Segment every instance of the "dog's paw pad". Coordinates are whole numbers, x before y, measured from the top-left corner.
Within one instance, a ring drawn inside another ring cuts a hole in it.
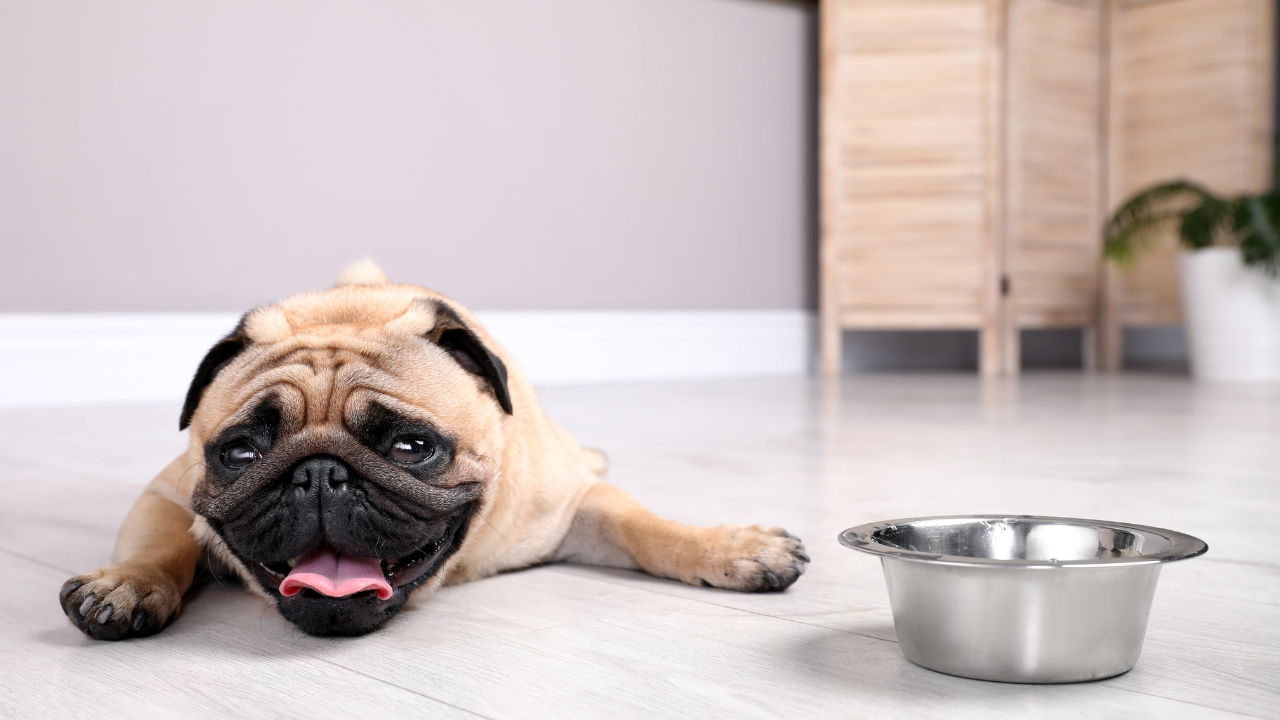
[[[70,579],[62,587],[59,597],[64,612],[75,626],[94,638],[114,640],[151,635],[161,630],[177,611],[180,603],[180,593],[158,573],[141,572],[118,564]]]
[[[800,539],[779,528],[756,526],[729,525],[712,528],[703,566],[699,578],[702,582],[721,588],[743,591],[781,591],[793,584],[804,572],[810,560]]]

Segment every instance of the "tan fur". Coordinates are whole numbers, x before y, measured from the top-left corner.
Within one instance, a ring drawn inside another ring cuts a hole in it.
[[[620,489],[601,483],[607,463],[602,452],[583,448],[571,435],[547,418],[520,366],[463,307],[428,289],[382,282],[377,267],[350,267],[337,287],[325,292],[305,294],[248,313],[242,326],[250,342],[207,387],[191,422],[189,448],[153,481],[122,526],[112,566],[69,580],[63,603],[70,615],[92,595],[91,615],[110,602],[118,619],[141,608],[157,615],[147,621],[163,624],[177,610],[180,597],[191,584],[202,546],[261,593],[257,578],[221,548],[215,532],[191,511],[192,495],[203,480],[204,445],[222,430],[241,421],[258,400],[271,393],[288,408],[285,434],[320,442],[372,399],[405,414],[447,429],[458,439],[455,463],[449,474],[459,481],[480,481],[486,489],[463,546],[419,592],[548,561],[565,560],[642,569],[658,576],[740,590],[754,590],[795,581],[807,561],[800,543],[780,529],[751,526],[696,528],[657,518]],[[486,386],[439,347],[422,339],[437,324],[432,302],[448,305],[505,364],[514,413],[505,415]],[[103,638],[128,629],[88,630]]]
[[[335,283],[335,287],[356,284],[366,284],[373,285],[390,283],[389,279],[380,267],[369,257],[365,257],[349,265],[343,269]]]

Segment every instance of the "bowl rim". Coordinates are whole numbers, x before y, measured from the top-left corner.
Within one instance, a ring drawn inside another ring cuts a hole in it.
[[[1204,541],[1187,534],[1156,527],[1108,521],[1050,516],[1020,515],[977,514],[915,517],[869,523],[850,528],[840,533],[838,539],[841,544],[849,548],[881,557],[936,564],[997,567],[1032,568],[1084,567],[1119,567],[1158,564],[1193,558],[1207,553],[1208,546]],[[1077,526],[1098,527],[1135,533],[1157,535],[1170,541],[1170,546],[1162,552],[1139,556],[1074,560],[1038,560],[983,558],[936,554],[905,549],[879,543],[873,535],[880,530],[898,526],[938,520],[967,520],[1004,522],[1033,521]]]

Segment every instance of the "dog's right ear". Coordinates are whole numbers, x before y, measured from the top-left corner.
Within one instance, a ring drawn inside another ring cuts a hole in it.
[[[244,328],[245,322],[243,317],[234,330],[222,339],[210,349],[199,365],[187,392],[180,419],[179,429],[184,430],[188,427],[205,389],[215,378],[217,374],[248,345],[249,340]]]

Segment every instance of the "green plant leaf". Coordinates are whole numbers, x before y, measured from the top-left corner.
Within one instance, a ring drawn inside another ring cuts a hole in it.
[[[1179,227],[1179,235],[1184,246],[1193,249],[1202,249],[1214,245],[1216,240],[1232,232],[1231,226],[1236,203],[1208,195],[1182,215]]]
[[[1276,231],[1280,223],[1280,197],[1273,191],[1262,195],[1246,197],[1239,203],[1240,207],[1234,215],[1235,232],[1238,238],[1243,259],[1246,265],[1260,266],[1263,270],[1274,277],[1280,275],[1280,232]]]
[[[1136,248],[1146,244],[1163,232],[1181,225],[1183,218],[1190,212],[1203,208],[1192,231],[1198,243],[1207,225],[1211,244],[1214,222],[1220,226],[1224,222],[1221,205],[1227,203],[1198,184],[1187,180],[1179,180],[1153,186],[1132,197],[1113,214],[1105,229],[1104,256],[1114,261],[1122,263],[1130,261]]]

